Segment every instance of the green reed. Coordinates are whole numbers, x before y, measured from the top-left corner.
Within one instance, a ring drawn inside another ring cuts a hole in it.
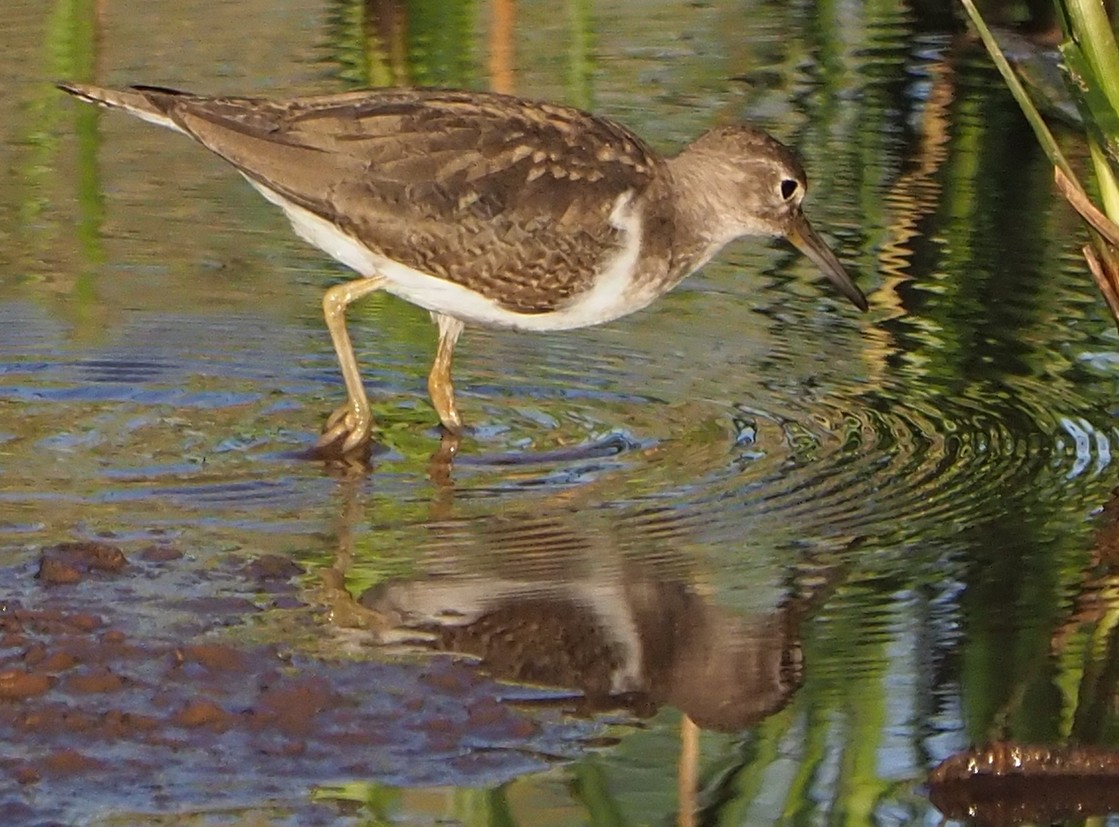
[[[1060,47],[1069,91],[1076,102],[1083,121],[1097,189],[1103,208],[1102,212],[1092,204],[1028,93],[1024,88],[971,0],[961,0],[992,58],[1022,110],[1054,167],[1058,188],[1092,228],[1093,245],[1084,248],[1085,257],[1114,317],[1119,325],[1119,236],[1119,184],[1115,178],[1119,170],[1119,52],[1109,18],[1101,0],[1053,0],[1065,34]]]

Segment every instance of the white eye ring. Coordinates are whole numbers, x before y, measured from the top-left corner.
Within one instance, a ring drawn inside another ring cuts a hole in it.
[[[801,189],[799,182],[793,179],[787,178],[780,181],[779,188],[782,199],[787,202],[792,200]]]

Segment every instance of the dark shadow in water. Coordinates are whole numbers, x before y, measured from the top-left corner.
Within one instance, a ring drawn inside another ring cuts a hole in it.
[[[930,778],[930,800],[945,816],[984,825],[1016,825],[1100,816],[1119,811],[1119,751],[1085,746],[1054,747],[1001,742],[980,749],[968,750],[952,756],[935,769]]]

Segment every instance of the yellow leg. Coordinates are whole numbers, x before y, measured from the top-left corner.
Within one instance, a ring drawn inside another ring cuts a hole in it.
[[[383,287],[387,280],[378,276],[349,281],[326,290],[323,300],[324,315],[340,365],[348,397],[346,404],[337,409],[328,419],[322,435],[315,446],[321,449],[331,446],[344,437],[339,453],[345,454],[369,442],[373,424],[371,413],[346,325],[345,314],[348,305]]]
[[[439,328],[439,337],[435,359],[428,380],[428,388],[431,399],[442,424],[452,434],[461,433],[462,422],[455,403],[451,371],[454,346],[464,327],[463,323],[457,319],[441,314],[432,314]]]

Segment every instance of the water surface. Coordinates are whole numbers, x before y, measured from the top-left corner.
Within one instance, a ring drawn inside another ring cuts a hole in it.
[[[250,785],[213,806],[275,818],[432,823],[664,823],[680,808],[677,781],[694,770],[705,823],[765,824],[797,820],[935,822],[924,786],[929,769],[959,750],[997,738],[1113,745],[1112,685],[1110,502],[1115,485],[1117,336],[1079,256],[1083,231],[1051,192],[1049,169],[996,75],[953,17],[884,4],[648,3],[540,4],[464,3],[32,3],[8,0],[2,11],[0,124],[0,564],[22,572],[45,545],[106,537],[127,550],[172,543],[197,564],[278,553],[301,563],[299,624],[266,610],[218,637],[282,642],[307,655],[416,667],[414,648],[481,652],[464,629],[482,617],[522,646],[522,660],[489,666],[495,678],[578,689],[582,716],[543,717],[578,728],[561,755],[524,743],[534,761],[509,760],[484,778],[451,772],[432,785],[430,753],[369,774],[310,771],[283,796]],[[383,435],[371,473],[296,460],[344,393],[318,304],[323,288],[348,274],[296,239],[279,214],[218,160],[174,134],[72,102],[48,84],[59,77],[111,85],[144,82],[219,93],[300,94],[396,81],[508,90],[579,105],[620,120],[667,152],[712,125],[751,119],[796,148],[812,178],[807,210],[870,297],[871,312],[858,315],[800,256],[779,244],[743,240],[652,308],[602,328],[544,336],[468,329],[455,355],[459,402],[472,428],[448,477],[429,466],[440,442],[424,387],[435,335],[426,314],[389,297],[373,297],[350,312],[350,328]],[[0,793],[62,820],[103,819],[136,810],[134,799],[83,809],[82,789],[43,783]],[[188,762],[166,776],[165,813],[191,812],[213,779]],[[683,713],[704,727],[696,757],[689,756]],[[387,629],[369,611],[405,620]],[[539,629],[544,645],[513,634]],[[18,599],[46,599],[30,585]]]

